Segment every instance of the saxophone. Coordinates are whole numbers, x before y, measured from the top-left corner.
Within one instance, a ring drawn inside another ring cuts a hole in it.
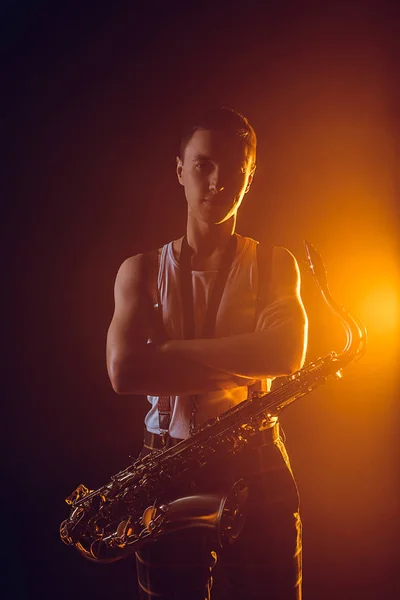
[[[322,385],[330,377],[341,379],[343,368],[364,353],[366,344],[366,331],[361,321],[335,302],[329,291],[325,268],[321,258],[312,245],[304,241],[308,266],[326,303],[337,315],[344,326],[347,336],[346,344],[340,355],[333,351],[284,378],[281,386],[269,393],[256,392],[239,404],[203,425],[189,438],[169,448],[156,451],[136,460],[129,466],[112,477],[108,483],[96,490],[90,490],[83,484],[79,485],[66,500],[71,509],[69,517],[60,524],[60,535],[63,542],[74,547],[87,559],[97,562],[113,562],[137,551],[142,545],[170,532],[193,527],[207,528],[213,531],[221,545],[234,541],[239,535],[244,523],[247,489],[243,480],[237,481],[228,493],[202,494],[190,494],[190,484],[196,472],[223,455],[240,452],[253,436],[276,420],[278,414],[288,405]]]

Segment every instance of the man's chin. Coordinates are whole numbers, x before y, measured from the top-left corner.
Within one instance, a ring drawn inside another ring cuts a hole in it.
[[[228,202],[217,201],[214,199],[207,200],[203,199],[194,204],[189,204],[189,214],[196,218],[197,218],[206,223],[215,224],[221,223],[233,216],[236,211],[236,204],[232,205],[232,199]]]
[[[227,213],[231,211],[233,207],[232,202],[228,201],[212,199],[206,199],[201,202],[201,207],[208,211],[217,213]]]
[[[229,219],[233,215],[235,211],[231,207],[227,206],[208,205],[205,201],[202,208],[199,212],[199,216],[203,221],[214,224],[218,224],[224,222]]]

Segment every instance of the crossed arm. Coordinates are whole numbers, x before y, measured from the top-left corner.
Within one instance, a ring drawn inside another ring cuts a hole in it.
[[[147,340],[152,337],[152,308],[146,289],[142,254],[132,257],[123,263],[118,273],[115,286],[115,310],[107,338],[107,363],[110,379],[115,391],[120,394],[172,395],[190,393],[202,393],[213,390],[226,389],[252,384],[256,380],[288,374],[303,366],[307,336],[307,319],[300,296],[300,278],[297,263],[292,254],[283,248],[274,247],[270,302],[260,315],[255,332],[214,339],[172,340],[148,344]]]

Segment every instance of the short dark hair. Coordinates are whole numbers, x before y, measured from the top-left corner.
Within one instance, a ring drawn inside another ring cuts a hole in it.
[[[255,132],[246,117],[233,109],[224,106],[211,109],[204,113],[196,120],[192,121],[192,125],[186,128],[181,138],[180,151],[180,158],[183,159],[187,144],[197,130],[209,130],[220,131],[229,135],[237,136],[242,142],[247,154],[248,159],[252,167],[255,167],[257,141]]]

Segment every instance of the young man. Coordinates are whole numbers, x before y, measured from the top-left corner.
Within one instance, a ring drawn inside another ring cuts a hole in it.
[[[256,136],[247,119],[233,110],[223,108],[207,112],[183,137],[177,164],[178,181],[183,186],[188,204],[186,235],[159,250],[157,275],[152,285],[148,255],[138,255],[125,260],[118,273],[115,288],[115,311],[107,339],[107,365],[113,388],[118,394],[146,394],[152,406],[145,419],[145,442],[142,454],[189,437],[194,428],[244,400],[251,389],[268,390],[272,379],[295,371],[303,365],[307,333],[307,320],[300,296],[299,270],[294,255],[280,246],[257,252],[257,241],[235,234],[237,212],[253,181],[256,165]],[[248,599],[264,598],[293,600],[301,597],[301,525],[298,509],[298,495],[277,422],[268,429],[256,434],[246,449],[225,459],[194,484],[201,490],[215,490],[244,478],[249,488],[248,514],[243,531],[235,543],[220,550],[211,536],[198,530],[188,530],[162,537],[140,549],[137,555],[140,598],[200,600],[209,599],[212,582],[211,572],[217,560],[224,581],[219,598]],[[157,288],[158,304],[152,302],[152,286]]]

